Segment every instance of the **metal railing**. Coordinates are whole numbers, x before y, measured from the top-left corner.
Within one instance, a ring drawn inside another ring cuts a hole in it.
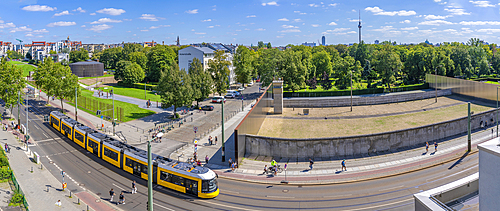
[[[29,211],[29,209],[27,201],[25,195],[22,190],[18,183],[16,178],[14,174],[14,172],[11,172],[11,184],[13,191],[14,189],[14,194],[13,199],[18,193],[21,197],[21,202],[19,203],[22,209],[28,211]]]

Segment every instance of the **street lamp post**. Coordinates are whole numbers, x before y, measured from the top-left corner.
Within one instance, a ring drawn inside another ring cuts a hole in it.
[[[156,135],[156,137],[148,141],[147,150],[148,148],[148,211],[153,211],[153,187],[152,180],[153,182],[152,161],[151,142],[152,141],[155,139],[163,136],[163,134],[164,133],[160,132]]]
[[[442,65],[440,65],[436,67],[435,70],[435,101],[437,104],[437,69],[438,67],[442,67]]]
[[[353,104],[352,99],[352,71],[350,71],[350,75],[351,81],[350,79],[351,92],[350,90],[351,94],[351,106],[350,110],[352,113],[352,108]]]
[[[222,126],[221,124],[222,131],[221,135],[223,136],[221,136],[222,140],[221,138],[222,146],[222,162],[225,162],[225,145],[224,141],[225,143],[224,130],[224,104],[225,98],[223,98],[221,103],[222,107],[221,111],[222,115],[221,117],[222,121]]]
[[[77,90],[78,92],[78,87],[76,87],[75,90],[75,120],[78,121],[78,116],[77,109],[78,111],[77,97],[78,93]]]
[[[111,91],[112,95],[113,109],[113,118],[112,122],[113,126],[113,137],[115,134],[115,123],[116,125],[115,118],[115,112],[114,108],[115,110],[114,103],[114,94],[113,87]]]
[[[18,124],[20,127],[21,122],[20,124],[20,91],[18,91]]]
[[[497,87],[497,103],[496,108],[497,106],[496,115],[496,134],[498,138],[499,135],[499,133],[498,128],[499,130],[498,115],[499,104],[498,101],[499,103],[498,96],[498,88],[500,87]]]

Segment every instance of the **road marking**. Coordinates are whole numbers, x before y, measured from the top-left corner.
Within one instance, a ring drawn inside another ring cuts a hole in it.
[[[256,209],[248,209],[237,207],[232,206],[228,205],[224,205],[222,204],[216,203],[209,201],[203,201],[206,203],[213,204],[218,206],[222,206],[231,208],[241,210],[253,211]]]
[[[266,195],[266,197],[271,198],[291,198],[289,199],[294,198],[296,197],[279,196],[272,196]]]
[[[408,199],[396,202],[380,205],[363,208],[361,208],[355,209],[347,210],[345,211],[350,211],[365,210],[373,210],[375,208],[381,207],[394,204],[400,203],[408,201],[413,201],[413,198],[410,198]]]
[[[239,194],[239,192],[233,191],[225,190],[221,192],[226,192],[235,194]]]
[[[41,129],[36,125],[33,126],[39,130]]]
[[[36,141],[36,143],[40,143],[45,142],[54,141],[58,139],[62,139],[60,138],[55,138],[51,139],[48,139]]]
[[[327,198],[340,197],[352,196],[352,194],[347,194],[345,195],[341,195],[327,196],[323,196],[323,198]]]
[[[404,187],[404,185],[400,185],[400,186],[388,188],[380,190],[378,191],[384,191],[398,188]]]
[[[113,183],[112,185],[124,191],[126,190],[117,185]]]
[[[41,133],[46,137],[49,138],[45,133]]]
[[[176,211],[167,207],[165,207],[156,203],[153,203],[153,205],[155,205],[167,210],[174,211]]]

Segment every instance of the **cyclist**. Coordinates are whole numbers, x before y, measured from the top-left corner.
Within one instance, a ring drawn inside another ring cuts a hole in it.
[[[275,167],[277,164],[278,163],[274,160],[271,161],[271,166]]]

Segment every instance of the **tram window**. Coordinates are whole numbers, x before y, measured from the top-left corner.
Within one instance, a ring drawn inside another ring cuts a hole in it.
[[[142,167],[142,173],[148,174],[148,168],[147,170],[148,166],[147,165],[141,164],[140,164]]]
[[[85,142],[83,141],[84,139],[83,135],[79,134],[81,133],[76,132],[75,132],[74,136],[75,134],[75,139],[76,139],[81,142]]]
[[[202,181],[202,192],[213,192],[217,190],[217,181],[215,178],[211,180],[206,180]]]
[[[182,186],[184,186],[184,178],[180,177],[176,175],[171,175],[171,181],[172,181],[171,183]]]
[[[63,123],[62,127],[64,131],[68,134],[71,134],[71,128],[70,128],[64,124]]]
[[[51,121],[52,123],[57,125],[58,127],[59,125],[59,121],[55,118],[51,116]]]
[[[125,165],[131,168],[133,167],[133,163],[132,165],[133,161],[131,159],[127,158],[126,157],[126,161]]]
[[[95,142],[91,140],[89,140],[88,144],[90,148],[94,148],[98,147],[98,144]]]
[[[162,171],[161,170],[160,179],[167,182],[171,182],[171,177],[172,175],[166,172]]]
[[[115,152],[107,148],[104,148],[104,152],[105,156],[106,156],[116,161],[118,161],[118,153]]]

